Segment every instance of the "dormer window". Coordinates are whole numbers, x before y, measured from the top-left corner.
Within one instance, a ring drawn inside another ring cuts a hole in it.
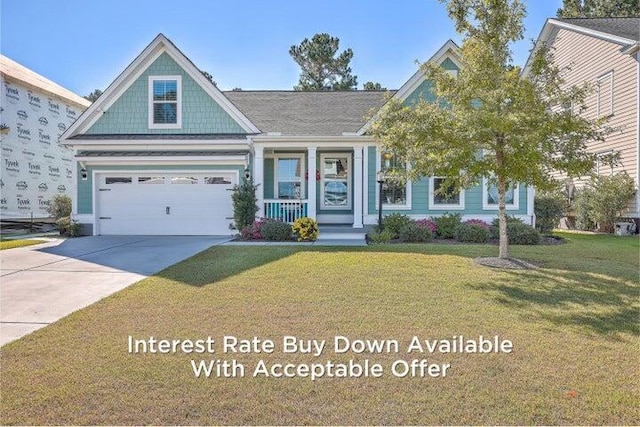
[[[176,129],[181,128],[182,124],[181,85],[181,76],[149,76],[149,129]]]

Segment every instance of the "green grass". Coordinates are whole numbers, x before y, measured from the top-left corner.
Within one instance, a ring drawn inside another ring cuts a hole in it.
[[[15,248],[22,247],[39,244],[45,242],[44,240],[30,239],[18,239],[16,240],[4,240],[0,241],[0,250],[12,249]]]
[[[472,257],[497,255],[497,247],[478,245],[392,245],[357,248],[216,246],[48,327],[2,348],[0,424],[633,424],[640,424],[640,386],[637,372],[639,354],[639,239],[566,234],[567,245],[511,248],[513,256],[541,265],[540,270],[506,271],[475,265]],[[462,335],[471,337],[499,335],[515,344],[513,354],[436,354],[432,355],[398,354],[334,354],[328,349],[321,357],[283,354],[279,348],[283,335],[330,340],[337,334],[356,339],[396,339],[405,347],[413,335],[430,340]],[[394,360],[426,357],[430,363],[451,363],[445,378],[396,378],[389,374],[379,378],[309,380],[305,378],[283,379],[250,378],[251,369],[258,361],[304,363],[369,359],[388,368]],[[219,341],[224,335],[268,338],[277,342],[274,354],[223,354],[218,351],[210,356],[127,354],[127,336],[138,338],[198,339],[210,336]],[[235,359],[249,367],[246,378],[195,378],[190,368],[190,359]]]

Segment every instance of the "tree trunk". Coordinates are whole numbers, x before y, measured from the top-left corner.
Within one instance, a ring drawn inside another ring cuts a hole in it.
[[[499,223],[499,258],[504,259],[509,258],[508,249],[507,221],[505,201],[506,185],[504,177],[498,175],[498,189]]]
[[[496,154],[496,160],[498,173],[496,174],[498,191],[499,225],[499,258],[504,259],[509,258],[508,249],[507,220],[506,215],[505,196],[507,184],[504,174],[499,171],[503,171],[504,161],[504,135],[497,135]]]

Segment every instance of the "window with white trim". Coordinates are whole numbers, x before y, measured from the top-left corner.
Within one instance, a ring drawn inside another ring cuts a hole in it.
[[[499,200],[498,189],[495,184],[490,184],[488,179],[484,178],[483,181],[483,209],[486,210],[499,209]],[[513,185],[509,184],[505,193],[505,208],[508,210],[515,210],[519,209],[519,184]]]
[[[303,199],[305,186],[303,185],[304,181],[304,167],[303,156],[288,155],[288,156],[276,157],[274,161],[275,170],[274,174],[275,190],[275,196],[279,199]]]
[[[609,176],[613,174],[614,159],[613,158],[614,154],[613,150],[605,150],[607,151],[600,152],[596,154],[595,171],[596,175],[603,176]]]
[[[181,76],[149,76],[149,128],[154,129],[174,129],[181,128],[182,124],[182,109]]]
[[[431,177],[429,185],[430,190],[429,193],[429,210],[457,210],[464,209],[465,201],[465,190],[463,189],[457,191],[451,186],[445,188],[445,177]]]
[[[613,71],[610,71],[598,78],[596,83],[597,109],[597,117],[602,118],[612,116],[614,113],[613,81]]]
[[[387,178],[382,185],[382,198],[384,208],[393,209],[411,209],[411,181],[401,181]],[[379,164],[377,170],[390,171],[406,171],[407,165],[401,162],[395,157],[388,154],[382,153],[378,159]]]

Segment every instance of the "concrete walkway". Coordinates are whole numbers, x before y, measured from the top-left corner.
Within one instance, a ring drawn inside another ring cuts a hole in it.
[[[0,345],[10,342],[52,323],[73,312],[89,305],[161,270],[212,246],[229,241],[231,237],[199,236],[92,236],[65,240],[51,239],[43,244],[0,251]]]

